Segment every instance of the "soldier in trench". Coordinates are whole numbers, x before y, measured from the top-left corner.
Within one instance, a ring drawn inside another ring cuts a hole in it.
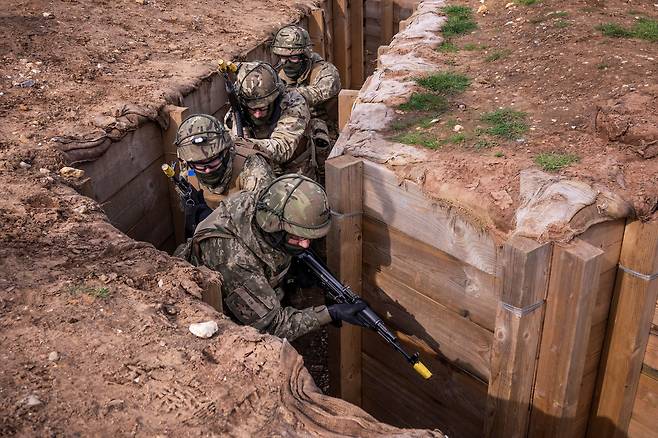
[[[310,113],[308,105],[300,93],[293,89],[287,89],[271,65],[263,62],[243,62],[237,64],[235,87],[239,108],[231,108],[225,119],[227,124],[232,127],[233,138],[237,138],[234,120],[238,116],[244,128],[244,138],[257,150],[267,154],[275,174],[299,173],[313,179],[317,178],[318,162],[315,146],[310,135],[309,127]]]
[[[331,217],[327,196],[324,190],[317,182],[298,174],[288,174],[276,179],[259,192],[244,191],[227,198],[198,226],[193,237],[175,253],[195,265],[204,265],[221,273],[223,280],[221,289],[225,311],[235,321],[292,341],[297,338],[332,321],[343,321],[361,325],[355,315],[366,307],[365,303],[351,304],[347,303],[317,306],[300,309],[282,306],[281,302],[284,297],[283,284],[291,265],[292,255],[309,248],[312,240],[324,237],[329,230]]]
[[[210,214],[211,208],[215,208],[224,197],[231,193],[235,193],[241,190],[258,191],[275,179],[266,153],[258,151],[241,139],[233,140],[222,122],[212,116],[204,114],[196,114],[185,119],[179,127],[174,143],[177,150],[177,156],[182,163],[181,174],[201,190],[193,195],[193,205],[184,205],[186,234],[191,235],[198,223]]]
[[[279,58],[277,69],[280,79],[290,88],[295,88],[306,100],[310,108],[311,118],[309,125],[311,136],[316,148],[320,172],[323,174],[324,162],[330,151],[331,145],[337,136],[336,117],[336,109],[337,97],[341,89],[340,77],[337,68],[332,64],[326,61],[318,54],[312,51],[310,36],[306,30],[296,25],[282,27],[276,34],[271,47],[272,54]]]

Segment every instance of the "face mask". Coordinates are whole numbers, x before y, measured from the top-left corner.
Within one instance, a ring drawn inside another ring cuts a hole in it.
[[[307,64],[307,60],[305,58],[303,61],[295,63],[291,62],[287,62],[283,65],[283,69],[285,73],[288,77],[292,79],[296,79],[301,76],[306,69]]]
[[[213,172],[210,173],[194,172],[200,182],[207,186],[222,192],[226,189],[230,181],[232,173],[232,165],[233,151],[227,150],[220,166]]]

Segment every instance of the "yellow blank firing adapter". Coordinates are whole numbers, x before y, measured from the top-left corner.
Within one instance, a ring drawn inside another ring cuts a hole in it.
[[[218,64],[218,69],[222,72],[228,72],[235,73],[237,70],[237,66],[233,63],[230,61],[226,61],[222,59],[219,59]]]
[[[175,174],[175,172],[171,165],[164,163],[166,164],[162,164],[161,168],[164,173],[167,177],[172,178]]]
[[[425,379],[428,379],[432,377],[432,374],[426,366],[419,361],[413,364],[413,369]]]

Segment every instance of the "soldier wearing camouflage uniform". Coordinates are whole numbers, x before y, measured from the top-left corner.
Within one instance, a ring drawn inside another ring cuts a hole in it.
[[[215,208],[220,200],[227,195],[242,190],[257,191],[273,180],[273,174],[265,153],[259,152],[249,145],[245,145],[243,141],[234,142],[223,124],[213,116],[202,114],[197,114],[186,118],[179,127],[175,141],[178,158],[184,163],[184,167],[194,170],[195,175],[199,188],[205,192],[205,200],[211,208]],[[181,172],[187,177],[187,172]]]
[[[221,273],[223,278],[222,293],[225,311],[237,322],[252,326],[262,331],[291,340],[332,321],[341,320],[358,324],[356,314],[364,308],[365,304],[337,304],[299,309],[280,305],[284,294],[281,286],[295,253],[308,249],[311,240],[325,236],[330,227],[330,212],[326,194],[319,184],[303,176],[294,174],[281,176],[259,193],[243,192],[224,200],[216,210],[198,226],[196,233],[183,250],[176,253],[196,265],[204,265]]]
[[[268,64],[260,62],[244,62],[238,64],[235,87],[240,106],[239,110],[245,136],[255,148],[268,154],[276,175],[288,173],[299,173],[315,179],[317,164],[314,147],[307,130],[310,117],[308,105],[302,96],[294,90],[287,90],[272,67]],[[227,115],[227,124],[231,118],[234,108]]]
[[[279,76],[288,87],[294,87],[306,100],[311,110],[311,134],[318,151],[318,155],[325,159],[329,152],[331,139],[329,131],[329,125],[336,131],[335,122],[328,114],[335,112],[336,101],[341,88],[339,72],[334,65],[326,61],[318,54],[312,51],[310,36],[306,30],[298,26],[291,25],[282,28],[278,31],[271,46],[273,54],[279,57],[280,61],[277,71]]]

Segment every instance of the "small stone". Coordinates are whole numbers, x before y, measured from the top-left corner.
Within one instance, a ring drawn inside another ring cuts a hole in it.
[[[213,336],[218,330],[218,324],[214,321],[208,321],[206,322],[191,324],[189,328],[189,331],[196,336],[202,338],[209,338]]]
[[[17,86],[21,88],[29,88],[33,87],[36,83],[36,81],[32,79],[29,79],[19,83]]]
[[[31,165],[23,161],[22,160],[19,164],[20,167],[26,170],[31,168]]]
[[[515,6],[516,5],[512,2],[510,2],[506,4],[505,7],[507,9],[508,9]]]
[[[465,128],[461,125],[458,124],[454,126],[453,129],[454,132],[459,132],[463,130]]]
[[[39,172],[44,175],[48,175],[50,172],[50,170],[46,168],[41,168],[40,167]]]
[[[36,395],[32,394],[25,399],[25,405],[29,407],[33,407],[38,406],[42,404],[42,402]]]
[[[86,205],[81,205],[73,209],[74,212],[81,215],[86,213],[87,212],[87,208]]]
[[[58,361],[60,357],[58,352],[56,351],[51,351],[53,352],[49,353],[48,358],[49,361],[54,362]]]
[[[485,15],[488,11],[488,9],[486,5],[483,4],[477,9],[477,13],[480,14]]]
[[[59,172],[61,176],[68,178],[80,179],[80,178],[84,177],[85,173],[83,170],[74,168],[72,167],[64,166],[66,167],[61,168]]]
[[[162,288],[164,284],[164,283],[163,279],[159,279],[157,284],[159,288]]]
[[[53,13],[51,12],[43,12],[42,15],[44,18],[49,19],[53,19],[55,18]]]

